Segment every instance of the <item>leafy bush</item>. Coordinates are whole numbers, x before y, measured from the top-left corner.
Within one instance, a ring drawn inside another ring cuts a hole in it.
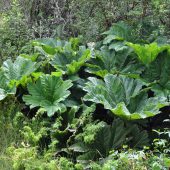
[[[14,59],[15,58],[19,55],[22,50],[22,47],[26,45],[33,36],[31,34],[31,30],[28,25],[24,17],[24,15],[22,11],[20,6],[19,1],[13,0],[12,0],[10,4],[12,5],[6,9],[2,10],[1,14],[0,15],[1,22],[0,23],[0,34],[1,38],[0,47],[0,59],[1,57],[0,63],[2,63],[5,59],[10,58]],[[29,51],[29,48],[27,48],[26,51]]]

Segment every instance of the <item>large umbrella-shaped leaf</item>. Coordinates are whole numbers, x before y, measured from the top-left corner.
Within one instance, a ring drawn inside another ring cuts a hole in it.
[[[0,100],[3,100],[7,95],[11,94],[15,94],[16,90],[15,87],[11,87],[9,86],[9,82],[7,78],[5,77],[4,72],[1,71],[0,74]]]
[[[132,31],[130,27],[126,24],[124,22],[120,22],[115,24],[110,28],[110,30],[103,33],[104,34],[108,36],[104,39],[103,43],[105,44],[109,44],[114,40],[121,40],[132,41],[134,37],[132,36],[130,35],[132,35]]]
[[[112,125],[103,124],[103,126],[99,129],[94,138],[94,140],[89,143],[82,142],[81,138],[77,141],[79,142],[74,144],[68,148],[77,152],[81,153],[81,155],[77,157],[79,162],[84,162],[89,163],[89,161],[93,161],[97,158],[106,158],[111,150],[120,148],[123,144],[127,144],[130,143],[132,148],[133,147],[138,148],[138,147],[147,146],[149,141],[148,138],[147,132],[139,129],[137,125],[133,124],[128,124],[124,123],[121,119],[115,119],[112,124]]]
[[[43,39],[38,41],[34,41],[34,44],[36,48],[42,54],[50,60],[50,64],[58,70],[56,71],[59,71],[63,73],[64,74],[73,74],[77,73],[82,66],[86,63],[86,61],[90,59],[91,53],[89,49],[85,49],[87,48],[84,46],[80,46],[79,39],[77,38],[71,38],[70,41],[64,41],[52,39]]]
[[[165,51],[163,50],[167,49],[167,46],[158,46],[157,43],[145,44],[144,46],[139,44],[127,43],[127,45],[133,48],[135,53],[136,53],[139,59],[140,60],[146,65],[147,65],[154,61],[160,52]]]
[[[95,57],[91,59],[91,60],[87,66],[88,66],[86,70],[88,72],[94,74],[98,76],[103,77],[108,73],[117,74],[124,74],[134,76],[138,76],[141,72],[143,69],[142,65],[140,64],[139,63],[136,58],[132,57],[131,54],[132,50],[128,48],[123,49],[116,52],[115,50],[109,50],[108,47],[104,46],[106,47],[102,47],[100,51],[96,52],[96,53]]]
[[[51,38],[42,38],[44,39],[39,39],[35,41],[32,42],[32,43],[39,52],[46,55],[52,55],[56,54],[58,47],[62,47],[63,46],[68,42],[60,40]]]
[[[72,85],[71,81],[70,80],[64,81],[59,77],[52,76],[48,75],[44,75],[40,77],[35,84],[33,83],[29,84],[28,87],[29,95],[25,95],[23,98],[27,105],[30,105],[31,108],[38,107],[40,107],[46,110],[48,115],[49,116],[55,115],[53,114],[58,111],[60,111],[61,112],[66,109],[64,104],[61,102],[63,101],[70,95],[70,91],[68,90]]]
[[[159,96],[164,96],[168,98],[170,98],[170,52],[166,51],[165,51],[162,53],[147,67],[145,69],[141,76],[145,82],[150,83],[152,83],[152,90]]]
[[[116,115],[123,118],[128,119],[141,119],[153,116],[159,113],[159,109],[167,105],[164,98],[160,98],[156,97],[149,98],[147,97],[147,93],[143,90],[142,89],[142,85],[141,81],[123,76],[117,76],[108,74],[104,77],[104,81],[94,78],[90,78],[89,81],[84,89],[87,93],[84,98],[85,101],[91,101],[97,103],[103,104],[105,108],[110,110]]]
[[[9,59],[3,63],[2,68],[2,69],[4,73],[4,74],[9,81],[14,82],[17,84],[18,84],[22,83],[22,79],[23,79],[28,76],[37,69],[36,62],[34,62],[30,60],[19,56],[13,63],[12,60]]]
[[[57,52],[51,62],[50,62],[52,66],[54,66],[57,70],[61,70],[64,74],[73,74],[77,72],[85,63],[86,61],[90,59],[90,57],[91,53],[89,49],[87,49],[83,46],[81,46],[80,45],[79,50],[76,51],[72,49],[71,44],[72,43],[68,43],[63,49],[57,51]]]

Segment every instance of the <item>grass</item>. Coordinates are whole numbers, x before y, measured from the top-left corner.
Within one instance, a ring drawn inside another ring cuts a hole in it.
[[[1,122],[0,125],[0,170],[11,170],[12,168],[11,164],[10,159],[7,154],[6,151],[9,146],[16,141],[17,141],[17,136],[18,136],[13,128],[6,122]],[[0,120],[2,120],[1,117],[3,116],[0,116]]]
[[[0,103],[0,139],[0,170],[11,170],[12,168],[12,164],[9,157],[7,153],[7,148],[13,143],[17,143],[17,142],[19,139],[19,134],[16,129],[16,127],[15,129],[12,122],[13,118],[14,113],[15,115],[16,107],[13,101],[15,100],[11,100],[7,99],[6,101]]]

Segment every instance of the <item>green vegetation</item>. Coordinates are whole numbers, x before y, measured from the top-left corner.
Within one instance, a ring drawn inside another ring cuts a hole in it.
[[[86,1],[82,0],[82,5],[76,0],[57,2],[54,6],[53,1],[39,3],[35,0],[31,2],[15,0],[6,5],[10,8],[3,9],[0,16],[2,19],[0,33],[1,37],[0,50],[1,61],[0,74],[0,170],[105,170],[168,170],[170,166],[170,131],[169,127],[170,121],[170,55],[169,32],[166,32],[168,25],[168,1],[142,1],[128,1],[124,0],[120,6],[119,1],[100,1],[94,0]],[[58,9],[59,20],[64,19],[64,24],[60,22],[58,28],[51,24],[56,20],[55,10]],[[113,3],[118,12],[114,13],[110,7]],[[160,28],[156,29],[152,27],[160,24]],[[165,16],[164,20],[159,19],[163,15]],[[70,20],[66,17],[70,15]],[[152,14],[148,13],[151,9]]]

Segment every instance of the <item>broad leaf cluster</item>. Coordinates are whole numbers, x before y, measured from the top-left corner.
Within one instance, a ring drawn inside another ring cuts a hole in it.
[[[88,92],[84,98],[85,101],[91,101],[95,103],[99,103],[104,105],[105,108],[111,110],[115,115],[128,119],[139,119],[153,116],[159,113],[159,109],[167,105],[164,98],[153,97],[149,98],[147,96],[147,91],[144,89],[142,89],[143,84],[141,81],[133,79],[134,78],[129,78],[123,75],[119,76],[109,74],[104,77],[104,82],[101,80],[94,78],[89,78],[90,82],[87,83],[85,88],[83,89]]]
[[[54,113],[58,111],[63,112],[64,109],[64,112],[66,108],[64,104],[60,103],[63,101],[70,95],[70,92],[68,90],[72,85],[72,84],[70,80],[64,81],[59,77],[52,76],[48,75],[43,75],[37,80],[36,84],[31,83],[31,84],[28,85],[28,90],[30,94],[31,95],[25,95],[23,99],[26,103],[27,104],[31,106],[31,108],[33,108],[39,106],[45,109],[45,111],[47,111],[48,116],[50,116],[54,115]]]
[[[101,162],[108,158],[112,150],[122,148],[123,144],[131,147],[138,148],[148,145],[151,138],[151,131],[155,120],[163,115],[163,117],[159,123],[163,125],[164,121],[167,117],[165,110],[169,107],[170,87],[170,47],[168,44],[160,45],[155,42],[148,43],[139,41],[134,39],[131,28],[122,23],[117,23],[109,30],[103,34],[107,36],[102,43],[97,44],[91,42],[94,46],[90,48],[81,42],[79,38],[72,38],[68,41],[49,38],[33,41],[34,51],[32,54],[22,54],[17,57],[15,61],[9,60],[3,62],[0,72],[0,101],[4,100],[9,95],[14,95],[15,99],[21,106],[21,112],[29,118],[38,129],[34,129],[34,126],[24,128],[25,143],[38,145],[43,154],[45,149],[56,156],[66,155],[68,158],[73,157],[73,161],[76,161],[86,165],[91,161],[97,161]]]

